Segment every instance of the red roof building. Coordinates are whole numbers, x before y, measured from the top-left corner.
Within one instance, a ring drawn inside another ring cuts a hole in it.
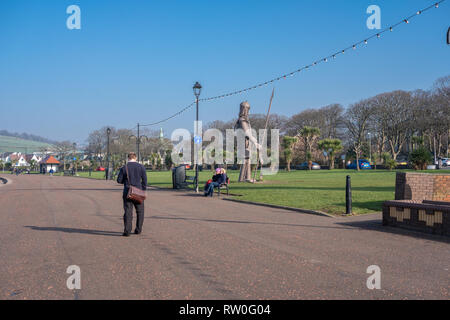
[[[55,164],[59,165],[61,163],[51,155],[49,156],[48,156],[44,159],[43,159],[41,163],[48,164]]]
[[[59,167],[60,162],[52,156],[50,155],[43,159],[40,164],[41,173],[50,173],[50,170],[53,170],[53,172],[57,172]]]

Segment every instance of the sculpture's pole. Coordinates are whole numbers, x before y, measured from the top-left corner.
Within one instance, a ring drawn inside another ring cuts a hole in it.
[[[270,112],[273,99],[274,95],[274,89],[275,91],[274,87],[272,93],[270,100],[269,106],[266,118],[265,129],[263,138],[261,142],[263,143],[264,141],[266,136],[266,132],[270,115]],[[261,158],[259,157],[258,156],[257,165],[255,169],[253,182],[255,183],[256,181],[256,173],[257,173],[260,162],[259,159]],[[262,178],[262,172],[260,169],[260,181]],[[262,150],[258,151],[261,152],[261,151]]]

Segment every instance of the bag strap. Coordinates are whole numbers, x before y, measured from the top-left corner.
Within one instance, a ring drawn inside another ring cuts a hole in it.
[[[130,188],[131,186],[131,181],[128,170],[128,164],[125,164],[126,173],[127,175],[127,179],[129,186]]]

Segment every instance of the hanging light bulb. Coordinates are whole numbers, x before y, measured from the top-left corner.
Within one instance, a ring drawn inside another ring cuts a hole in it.
[[[417,13],[417,15],[419,15],[423,12],[419,10]]]
[[[327,62],[329,60],[326,58],[325,57],[324,62]]]
[[[392,32],[393,31],[393,27],[390,27],[390,31]]]
[[[435,6],[437,9],[439,7],[439,3],[436,3]]]
[[[377,34],[377,38],[380,38],[380,34]]]
[[[366,41],[365,39],[364,42],[367,46],[368,42],[367,39]]]
[[[409,24],[409,22],[406,18],[404,21],[405,23]]]
[[[353,50],[357,49],[356,48],[356,45],[353,45]]]
[[[345,50],[342,50],[342,54],[346,53],[345,52]]]

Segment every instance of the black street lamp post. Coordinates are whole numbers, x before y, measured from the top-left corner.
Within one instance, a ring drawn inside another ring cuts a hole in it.
[[[106,180],[110,180],[111,178],[110,158],[110,139],[111,129],[109,128],[107,128],[107,161],[106,176]]]
[[[199,140],[201,134],[198,129],[199,113],[199,98],[201,91],[202,87],[199,82],[196,82],[194,86],[193,87],[194,94],[196,98],[196,121],[194,143],[196,145],[201,142]],[[197,193],[199,192],[198,183],[198,160],[199,162],[198,155],[198,151],[199,150],[195,149],[197,151],[194,160],[196,159],[197,160],[195,164],[195,189]]]
[[[76,144],[74,141],[73,146],[74,153],[72,161],[73,159],[73,173],[76,177],[76,172],[77,174],[76,169],[77,171],[76,164]]]
[[[140,153],[140,145],[143,141],[143,139],[145,140],[149,140],[147,136],[143,135],[140,135],[139,128],[139,123],[138,126],[138,134],[137,136],[133,135],[131,135],[130,134],[129,139],[134,138],[136,139],[137,151],[137,159],[140,164],[140,158],[141,160]]]
[[[140,125],[138,122],[137,127],[137,158],[139,164],[140,162],[140,145],[141,141],[140,134]]]

